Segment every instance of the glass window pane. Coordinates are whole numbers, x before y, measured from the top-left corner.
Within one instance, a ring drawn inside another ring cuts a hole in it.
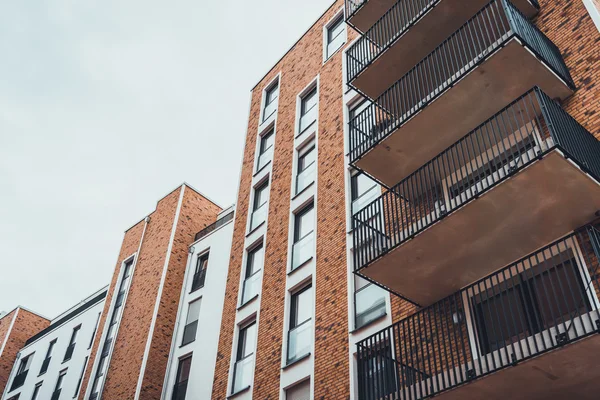
[[[267,202],[268,189],[268,185],[266,182],[265,184],[260,186],[255,189],[254,208],[254,210],[256,210],[261,207],[261,206]]]
[[[298,161],[298,167],[300,172],[304,171],[311,164],[316,161],[316,153],[314,145],[310,147],[310,149],[300,155]]]
[[[186,324],[190,324],[190,323],[198,320],[200,311],[201,300],[200,299],[190,303],[188,310]]]
[[[253,249],[249,252],[247,269],[246,273],[246,277],[249,277],[262,268],[264,261],[264,252],[262,244],[261,245]]]
[[[180,360],[178,371],[177,380],[178,383],[180,383],[188,380],[190,373],[192,357],[190,356],[191,357],[187,357],[184,359]]]
[[[297,293],[292,295],[292,314],[291,329],[312,318],[313,308],[312,287],[309,286],[308,288],[304,289]]]
[[[267,105],[271,103],[278,98],[279,90],[278,84],[275,84],[273,87],[267,90],[266,99],[266,103]]]
[[[309,207],[301,211],[296,215],[295,222],[295,243],[301,239],[314,230],[314,223],[315,225],[314,216],[314,206],[310,205]]]
[[[274,143],[274,132],[275,131],[271,130],[269,132],[261,137],[260,153],[262,154],[270,148]]]
[[[309,111],[316,105],[318,100],[317,96],[317,92],[316,88],[314,88],[306,95],[302,98],[301,107],[301,115],[304,115]]]

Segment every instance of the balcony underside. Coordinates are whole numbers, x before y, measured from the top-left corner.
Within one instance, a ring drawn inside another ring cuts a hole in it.
[[[518,399],[529,400],[540,399],[597,399],[600,388],[600,373],[597,367],[597,356],[600,352],[600,335],[594,335],[579,341],[497,372],[439,395],[439,399],[452,400],[487,399],[491,400]]]
[[[573,93],[570,87],[514,37],[450,88],[437,94],[437,98],[398,128],[391,128],[380,142],[376,144],[353,164],[386,185],[392,186],[433,158],[460,138],[529,89],[537,85],[553,99],[564,99]]]
[[[397,0],[365,0],[363,5],[351,16],[348,18],[347,22],[362,32],[366,31],[392,7]]]
[[[374,99],[379,96],[440,44],[456,31],[489,2],[489,0],[475,0],[466,2],[462,0],[442,0],[396,40],[361,73],[352,82],[352,86]],[[528,17],[534,16],[538,10],[527,0],[516,0],[512,3]]]
[[[455,292],[469,284],[489,274],[592,220],[600,207],[600,185],[571,162],[558,150],[554,150],[543,157],[460,208],[410,240],[394,248],[366,267],[360,269],[359,273],[422,305],[428,305]]]

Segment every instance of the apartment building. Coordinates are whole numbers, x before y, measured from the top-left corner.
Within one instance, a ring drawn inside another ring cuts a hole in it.
[[[253,88],[236,207],[224,210],[185,183],[159,200],[155,211],[127,230],[102,310],[76,399],[141,399],[421,399],[436,396],[447,398],[595,398],[599,389],[595,361],[600,350],[600,104],[600,18],[593,0],[336,0]],[[26,345],[12,368],[18,373]],[[0,338],[6,326],[0,318]]]
[[[107,292],[107,287],[90,296],[52,320],[48,326],[28,338],[18,354],[8,380],[8,384],[1,398],[5,400],[32,399],[36,400],[48,399],[55,400],[61,398],[76,398],[81,388],[83,374],[87,366]]]
[[[600,36],[587,2],[576,1],[497,0],[491,1],[348,0],[335,2],[253,89],[239,193],[221,333],[212,399],[301,398],[330,399],[425,398],[430,396],[536,398],[571,395],[593,398],[595,353],[598,349],[598,229],[594,226],[600,209],[600,130],[598,77]],[[256,244],[262,247],[261,286],[255,300],[243,302],[243,281]]]

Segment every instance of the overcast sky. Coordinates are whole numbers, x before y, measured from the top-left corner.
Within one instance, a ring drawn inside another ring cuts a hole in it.
[[[329,0],[174,0],[87,0],[19,1],[7,0],[0,3],[0,312],[21,305],[52,318],[108,283],[114,269],[124,230],[155,209],[157,200],[185,180],[224,207],[235,201],[251,88],[333,1]]]

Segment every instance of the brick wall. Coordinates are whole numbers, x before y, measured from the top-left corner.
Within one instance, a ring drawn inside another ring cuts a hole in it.
[[[6,343],[0,355],[0,396],[6,385],[18,352],[29,338],[50,325],[50,320],[49,320],[22,308],[18,308],[1,318],[0,321],[0,349],[6,338]],[[10,327],[16,312],[16,318],[11,329]]]
[[[126,304],[125,304],[104,387],[103,396],[108,399],[133,399],[142,365],[147,339],[149,333],[174,220],[180,195],[179,187],[158,202],[156,210],[151,214],[135,269]],[[157,318],[149,353],[140,398],[145,399],[159,398],[164,376],[187,258],[187,247],[193,240],[193,235],[199,230],[215,221],[220,208],[185,185],[183,201],[172,248]],[[100,325],[104,326],[122,262],[138,250],[144,225],[142,220],[126,232],[108,294]],[[95,340],[90,362],[92,366],[100,343],[101,334]],[[91,367],[86,373],[82,387],[86,389],[90,379]],[[84,396],[85,390],[81,390],[80,399]]]

